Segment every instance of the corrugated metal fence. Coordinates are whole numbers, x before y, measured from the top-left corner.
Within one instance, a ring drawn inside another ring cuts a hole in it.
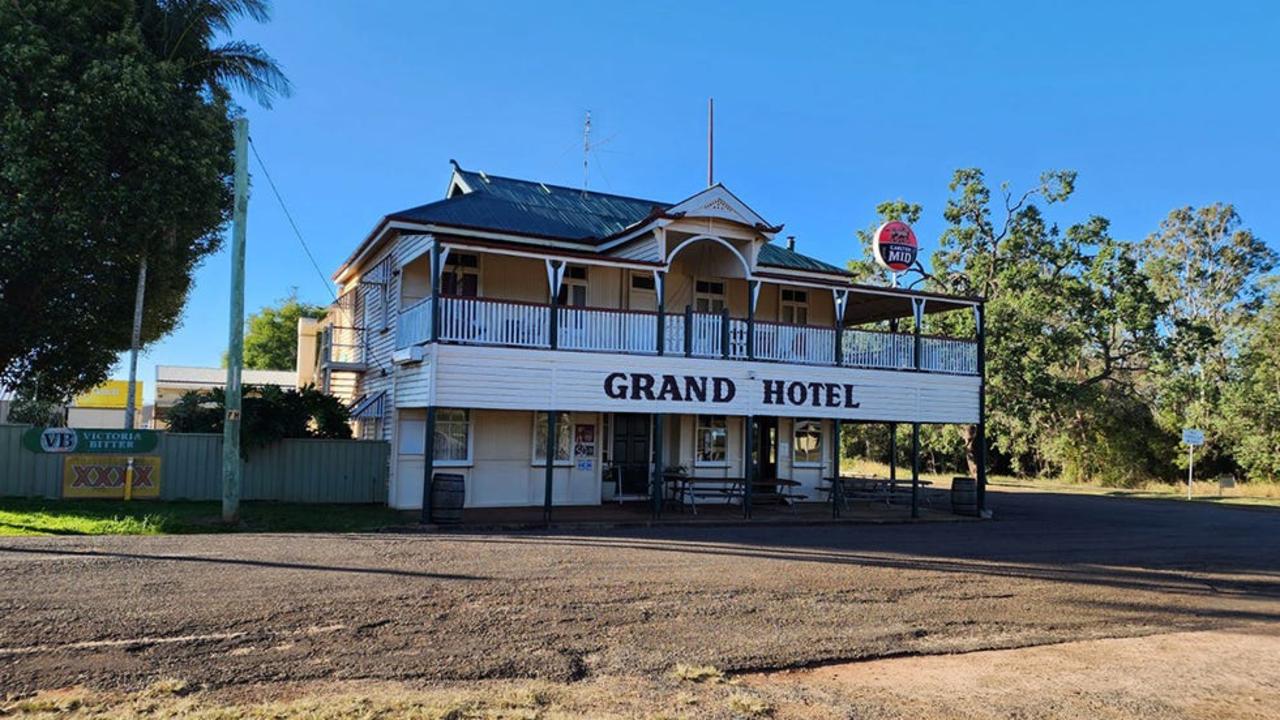
[[[389,447],[384,441],[287,439],[269,446],[251,450],[244,466],[242,497],[247,500],[273,500],[310,503],[386,503]],[[207,434],[161,434],[154,454],[161,458],[161,499],[210,500],[221,499],[221,466],[222,436]],[[64,456],[57,454],[37,454],[21,448],[20,439],[27,426],[0,425],[0,496],[60,498]]]

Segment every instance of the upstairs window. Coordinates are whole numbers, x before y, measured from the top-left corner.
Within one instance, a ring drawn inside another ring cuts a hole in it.
[[[806,325],[808,321],[807,313],[808,305],[808,291],[783,288],[780,294],[781,301],[780,314],[780,322],[796,325]]]
[[[448,296],[477,297],[479,285],[479,259],[477,255],[451,252],[447,257],[443,274],[441,280],[441,294]]]
[[[695,282],[695,311],[702,313],[720,314],[725,309],[725,292],[724,283],[719,281],[706,281],[700,280]]]
[[[583,266],[568,265],[565,269],[558,300],[559,305],[566,306],[582,307],[587,305],[587,268]]]

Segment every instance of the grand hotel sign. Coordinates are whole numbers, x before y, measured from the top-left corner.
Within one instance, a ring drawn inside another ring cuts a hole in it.
[[[605,395],[614,400],[636,400],[723,404],[731,403],[738,395],[737,383],[730,377],[614,372],[605,377],[603,387]],[[774,379],[755,380],[763,405],[784,406],[795,408],[833,408],[856,409],[861,405],[855,398],[855,385],[844,383]]]
[[[506,410],[555,410],[593,412],[754,415],[896,422],[974,423],[978,416],[979,377],[903,370],[884,370],[665,356],[625,356],[565,351],[528,352],[516,349],[439,345],[426,361],[430,388],[413,398],[406,391],[410,377],[402,377],[396,400],[400,407],[427,406]]]

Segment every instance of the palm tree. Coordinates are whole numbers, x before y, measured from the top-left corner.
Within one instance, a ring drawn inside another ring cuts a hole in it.
[[[214,45],[219,36],[229,34],[236,20],[246,17],[258,22],[269,21],[269,0],[137,0],[137,18],[146,42],[159,59],[180,64],[184,82],[225,99],[235,87],[252,96],[263,108],[270,108],[274,99],[291,95],[292,87],[277,63],[258,45],[236,40]]]

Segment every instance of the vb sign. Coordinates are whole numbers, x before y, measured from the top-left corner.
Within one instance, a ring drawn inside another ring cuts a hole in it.
[[[147,453],[154,450],[158,443],[158,434],[154,431],[140,430],[42,428],[27,429],[22,436],[22,446],[33,453]]]
[[[902,272],[914,265],[918,252],[917,239],[911,227],[902,221],[894,220],[882,224],[875,232],[873,239],[873,253],[877,263],[893,272]]]
[[[1182,442],[1187,445],[1194,447],[1204,445],[1204,433],[1202,429],[1184,428],[1182,431]]]

